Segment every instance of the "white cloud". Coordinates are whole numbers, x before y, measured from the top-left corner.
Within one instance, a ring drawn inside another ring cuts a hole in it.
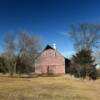
[[[67,32],[58,32],[58,34],[68,36]]]
[[[69,37],[69,34],[66,32],[55,32],[60,35]]]

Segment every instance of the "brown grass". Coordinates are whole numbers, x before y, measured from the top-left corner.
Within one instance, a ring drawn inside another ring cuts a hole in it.
[[[28,78],[16,78],[4,77],[0,77],[0,100],[99,100],[100,98],[100,81],[99,79],[95,81],[82,80],[78,80],[68,75],[64,75],[66,76],[56,77],[46,77]]]

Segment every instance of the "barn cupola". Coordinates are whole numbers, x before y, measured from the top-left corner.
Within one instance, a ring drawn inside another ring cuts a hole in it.
[[[57,44],[53,43],[53,47],[56,51],[56,45]]]

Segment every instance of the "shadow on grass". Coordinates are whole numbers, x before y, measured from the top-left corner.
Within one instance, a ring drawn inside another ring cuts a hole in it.
[[[0,74],[0,77],[4,77],[13,78],[32,78],[45,77],[58,77],[63,75],[60,74],[15,74],[12,76],[11,76],[8,74]]]

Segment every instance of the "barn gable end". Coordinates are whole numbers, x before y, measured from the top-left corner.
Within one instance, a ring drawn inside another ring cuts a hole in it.
[[[56,50],[49,45],[46,46],[46,47],[37,58],[35,61],[35,72],[38,74],[46,74],[50,73],[55,74],[64,74],[65,72],[65,58]]]

